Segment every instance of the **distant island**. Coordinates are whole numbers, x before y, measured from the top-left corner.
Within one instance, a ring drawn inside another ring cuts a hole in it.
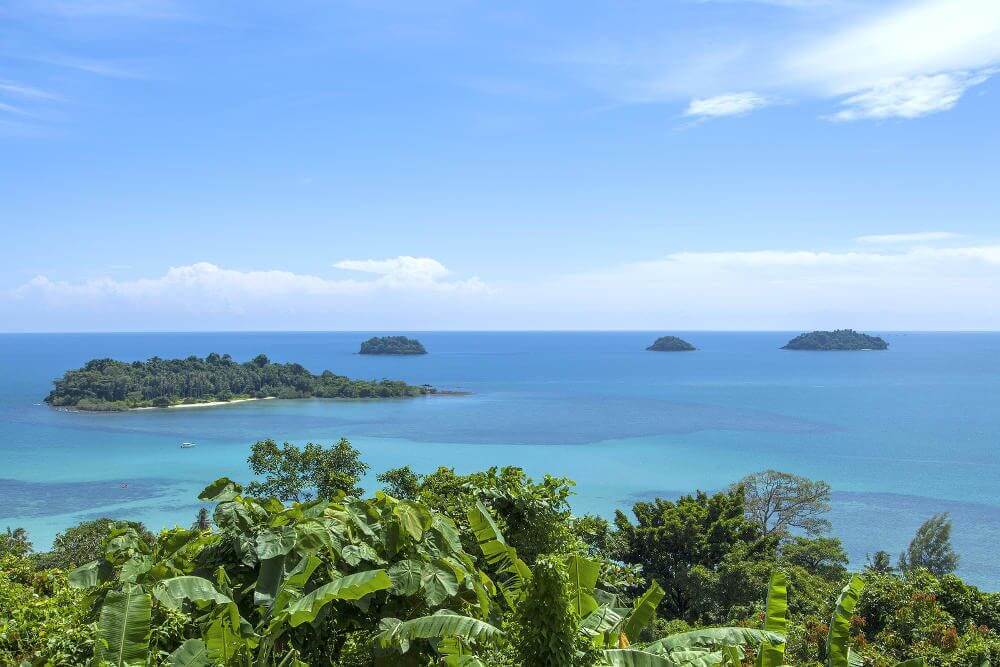
[[[398,380],[357,380],[324,371],[317,376],[298,363],[275,364],[262,354],[245,363],[236,362],[229,356],[213,353],[204,358],[166,359],[154,357],[144,362],[124,362],[111,359],[92,359],[82,368],[66,372],[62,378],[54,381],[55,387],[44,400],[51,406],[93,411],[116,411],[141,408],[183,406],[269,398],[293,399],[306,398],[387,398],[410,397],[439,393],[432,386],[413,386]]]
[[[402,336],[386,336],[382,337],[373,337],[363,342],[359,354],[378,355],[420,355],[428,353],[423,345],[417,340]]]
[[[664,336],[659,338],[650,346],[646,348],[649,351],[665,352],[672,351],[693,351],[697,349],[686,341],[675,336]]]
[[[795,350],[832,351],[883,350],[888,349],[888,345],[882,338],[857,332],[851,329],[841,329],[832,331],[816,331],[801,334],[790,341],[780,349]]]

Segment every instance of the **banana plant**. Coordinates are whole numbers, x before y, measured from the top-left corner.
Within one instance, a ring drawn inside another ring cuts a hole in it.
[[[213,531],[174,529],[162,532],[151,546],[128,526],[114,526],[106,539],[102,558],[75,570],[70,577],[72,585],[91,589],[100,638],[99,660],[116,667],[147,663],[156,654],[167,655],[168,665],[304,665],[303,657],[327,650],[332,640],[329,621],[335,618],[338,627],[378,627],[381,622],[406,624],[395,637],[406,637],[407,659],[420,660],[439,655],[437,638],[415,620],[452,608],[471,609],[486,619],[497,587],[462,548],[458,529],[450,519],[418,503],[398,500],[383,493],[368,501],[346,496],[286,505],[277,500],[245,497],[239,485],[223,477],[206,488],[198,498],[216,504]],[[172,609],[188,612],[196,630],[175,646],[151,646],[150,624]],[[447,626],[445,617],[434,619],[439,627],[475,640],[497,636],[485,620],[448,613],[472,620],[474,631],[467,625]]]

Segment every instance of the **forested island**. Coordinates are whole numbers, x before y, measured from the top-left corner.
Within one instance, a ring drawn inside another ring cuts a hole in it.
[[[418,340],[402,336],[384,336],[382,337],[373,337],[363,342],[359,354],[376,355],[420,355],[428,353]]]
[[[645,349],[649,351],[665,352],[676,351],[693,351],[697,349],[685,340],[675,336],[664,336],[659,338],[650,346]]]
[[[823,351],[887,350],[888,345],[882,338],[857,332],[851,329],[840,329],[832,331],[815,331],[808,333],[804,333],[792,339],[781,349],[794,350]]]
[[[983,592],[953,574],[960,559],[951,544],[951,520],[941,513],[924,522],[896,561],[885,551],[874,551],[866,564],[850,562],[828,519],[832,490],[827,483],[773,470],[751,474],[721,490],[639,501],[610,520],[596,515],[574,515],[569,503],[573,481],[548,475],[537,481],[515,467],[460,473],[446,466],[422,475],[405,466],[382,471],[377,494],[364,494],[361,482],[370,468],[350,442],[299,445],[267,439],[251,446],[248,486],[222,477],[201,491],[199,511],[155,535],[139,522],[97,518],[59,532],[50,551],[35,552],[24,528],[0,530],[0,665],[136,665],[337,667],[458,665],[476,667],[985,667],[1000,660],[1000,594]]]
[[[54,381],[55,387],[44,400],[52,406],[94,411],[109,411],[266,398],[296,399],[301,398],[383,398],[410,397],[436,393],[433,387],[411,385],[399,380],[357,380],[325,371],[317,375],[297,363],[273,363],[263,353],[244,363],[236,362],[227,354],[210,353],[206,358],[191,356],[184,359],[164,359],[153,357],[146,361],[124,362],[111,359],[94,359],[79,369],[67,371],[62,378]]]

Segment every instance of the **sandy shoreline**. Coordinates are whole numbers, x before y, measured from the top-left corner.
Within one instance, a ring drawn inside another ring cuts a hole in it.
[[[141,410],[174,409],[185,408],[195,408],[221,406],[245,402],[276,399],[277,397],[270,396],[259,398],[247,398],[235,399],[228,401],[215,401],[196,403],[184,403],[160,407],[151,406],[132,408],[126,411]]]

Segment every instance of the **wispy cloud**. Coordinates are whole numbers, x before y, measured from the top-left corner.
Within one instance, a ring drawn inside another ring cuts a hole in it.
[[[57,100],[61,99],[58,95],[30,86],[11,81],[0,80],[0,94],[31,100]]]
[[[897,244],[920,243],[952,240],[962,236],[954,232],[936,231],[929,231],[927,232],[899,233],[891,234],[867,235],[856,237],[856,242],[863,244],[876,245]]]
[[[910,119],[953,109],[966,90],[987,80],[990,74],[984,72],[974,73],[954,72],[931,75],[923,75],[886,81],[843,100],[842,105],[846,108],[828,117],[837,121],[851,121],[865,119],[903,118]]]
[[[707,98],[695,99],[690,102],[684,116],[694,117],[712,118],[744,115],[769,104],[769,99],[752,92],[741,92],[739,93],[730,93]]]

